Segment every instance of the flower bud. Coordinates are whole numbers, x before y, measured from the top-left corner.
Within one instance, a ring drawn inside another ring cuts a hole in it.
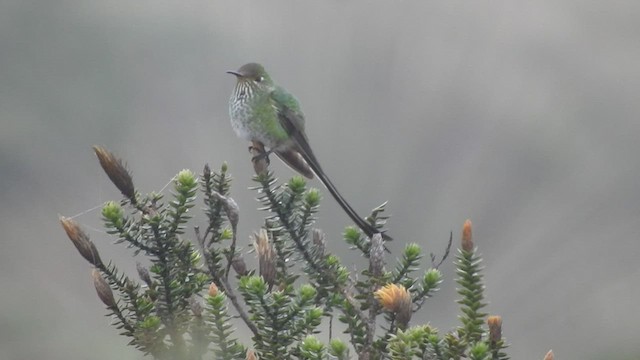
[[[463,227],[462,234],[461,246],[463,250],[468,252],[472,252],[474,248],[474,245],[472,237],[472,224],[470,220],[466,220],[464,223]]]
[[[112,153],[100,146],[93,146],[94,151],[99,161],[101,166],[112,182],[120,191],[123,195],[133,203],[135,203],[135,190],[132,178],[124,163]]]
[[[239,207],[234,199],[230,197],[222,195],[216,192],[212,193],[221,203],[224,209],[228,219],[234,232],[236,231],[239,220]]]
[[[211,171],[211,169],[208,163],[204,165],[203,172],[203,177],[206,183],[209,180],[212,174]]]
[[[116,302],[114,298],[113,292],[111,288],[107,282],[102,276],[98,270],[94,268],[92,271],[92,276],[95,288],[99,298],[106,306],[110,308],[112,307],[116,307]]]
[[[246,356],[246,360],[257,360],[257,357],[254,351],[250,349],[251,350],[247,350]]]
[[[219,291],[219,290],[215,283],[212,282],[209,287],[208,291],[208,295],[211,297],[214,297],[218,295]]]
[[[152,282],[148,269],[143,266],[140,262],[136,262],[136,267],[139,277],[150,287],[152,286]]]
[[[96,247],[90,240],[88,235],[83,231],[77,222],[70,218],[60,217],[60,221],[67,235],[83,258],[85,258],[88,262],[97,267],[103,265]]]
[[[201,304],[200,303],[195,297],[190,297],[189,302],[190,308],[194,316],[198,317],[198,318],[202,316],[203,309]]]
[[[246,264],[244,260],[240,255],[236,255],[233,259],[232,262],[232,266],[235,272],[240,276],[244,276],[248,274],[247,268]]]
[[[489,340],[494,343],[495,343],[501,340],[502,330],[502,318],[499,316],[490,316],[487,318],[487,322],[489,329]]]

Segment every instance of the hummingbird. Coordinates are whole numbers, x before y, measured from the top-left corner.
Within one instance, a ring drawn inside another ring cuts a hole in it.
[[[242,66],[236,71],[226,72],[236,76],[237,82],[229,101],[229,111],[232,127],[238,137],[256,143],[269,149],[260,155],[268,158],[269,154],[274,153],[286,164],[294,170],[307,178],[313,179],[316,175],[350,218],[369,238],[380,232],[377,228],[359,216],[338,191],[323,170],[310,146],[308,138],[305,132],[305,117],[297,99],[285,89],[274,82],[263,66],[257,63],[249,63]],[[390,240],[388,235],[382,234],[383,238]]]

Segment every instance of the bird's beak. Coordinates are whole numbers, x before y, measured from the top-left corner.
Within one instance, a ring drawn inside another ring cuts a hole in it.
[[[234,75],[237,77],[241,77],[244,76],[240,73],[236,71],[227,71],[226,73]]]

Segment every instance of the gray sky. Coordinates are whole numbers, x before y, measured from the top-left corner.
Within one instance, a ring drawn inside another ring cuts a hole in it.
[[[504,1],[325,1],[321,2],[257,1],[11,1],[0,2],[0,227],[0,359],[141,359],[109,323],[91,285],[88,265],[78,256],[57,222],[57,214],[74,215],[119,196],[99,168],[89,147],[101,143],[126,159],[141,191],[159,190],[183,167],[199,172],[207,161],[215,168],[227,160],[234,175],[233,196],[241,207],[240,238],[245,240],[262,222],[250,187],[252,171],[244,142],[234,137],[227,114],[227,101],[235,80],[224,72],[251,61],[263,62],[274,79],[299,97],[307,118],[307,131],[314,151],[334,183],[361,214],[387,200],[395,249],[414,241],[428,251],[441,252],[452,229],[457,240],[464,219],[473,219],[475,239],[484,255],[489,313],[502,315],[510,353],[514,359],[540,359],[550,347],[559,359],[621,358],[640,353],[637,333],[640,314],[637,309],[640,247],[639,227],[640,129],[640,3],[632,1],[542,1],[531,3]],[[419,321],[429,321],[444,331],[457,326],[453,266],[446,265],[444,289],[424,306]],[[101,231],[98,210],[76,218],[89,230],[102,255],[133,271],[136,260]],[[327,232],[331,250],[352,262],[339,233],[349,222],[325,190],[319,225]],[[282,180],[293,174],[275,160],[272,165]]]

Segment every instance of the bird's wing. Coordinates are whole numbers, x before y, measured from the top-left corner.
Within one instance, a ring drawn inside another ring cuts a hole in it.
[[[307,137],[304,131],[304,116],[295,97],[294,97],[283,89],[278,88],[271,93],[272,98],[277,109],[278,116],[281,126],[288,132],[296,146],[299,153],[306,162],[350,218],[364,231],[366,235],[370,237],[374,234],[379,232],[375,227],[360,217],[350,205],[342,196],[324,172],[310,147]]]
[[[312,169],[305,160],[300,151],[296,148],[274,149],[273,151],[280,159],[292,169],[297,172],[309,179],[314,179],[314,173]]]
[[[309,144],[308,139],[304,130],[305,123],[305,119],[298,102],[296,98],[285,90],[279,87],[270,93],[276,107],[281,126],[285,129],[299,149],[305,160],[311,159],[320,170],[319,164]],[[314,167],[314,172],[317,172]]]

